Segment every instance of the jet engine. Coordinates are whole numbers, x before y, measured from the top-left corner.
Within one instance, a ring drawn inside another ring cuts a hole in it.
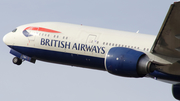
[[[177,98],[175,99],[180,100],[180,84],[177,84],[172,86],[172,91],[174,98]]]
[[[155,69],[152,62],[151,62],[149,58],[145,53],[138,51],[137,51],[133,49],[121,47],[114,47],[110,49],[106,55],[105,60],[105,64],[106,70],[110,73],[114,74],[115,75],[127,77],[143,77],[147,74],[153,72]]]

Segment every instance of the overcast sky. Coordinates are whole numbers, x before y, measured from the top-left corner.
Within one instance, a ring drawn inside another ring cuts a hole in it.
[[[0,56],[1,56],[0,61],[0,101],[176,101],[173,97],[171,91],[172,85],[148,78],[135,79],[133,78],[126,78],[112,75],[107,72],[103,71],[94,70],[49,63],[38,61],[34,64],[25,61],[21,66],[15,66],[12,62],[13,55],[9,54],[10,49],[1,41],[0,42],[1,49]],[[1,40],[5,34],[16,28],[18,26],[29,23],[38,22],[45,22],[49,21],[60,22],[64,22],[76,24],[81,24],[89,26],[99,27],[134,32],[140,29],[140,33],[157,35],[170,6],[175,0],[1,0],[0,7],[0,27],[1,25],[0,36]]]

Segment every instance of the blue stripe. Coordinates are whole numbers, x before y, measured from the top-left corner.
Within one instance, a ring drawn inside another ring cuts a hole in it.
[[[154,71],[154,72],[149,74],[149,76],[153,78],[156,77],[156,79],[160,79],[164,80],[175,81],[179,82],[180,80],[180,76],[173,75],[164,73],[158,71]]]
[[[90,57],[92,56],[80,55],[74,54],[62,52],[52,51],[40,49],[24,47],[16,46],[8,46],[11,48],[23,54],[36,59],[44,61],[56,63],[69,65],[74,66],[76,66],[88,68],[101,70],[105,70],[104,62],[104,58]],[[171,75],[157,71],[153,71],[155,72],[149,74],[149,76],[153,78],[156,77],[157,79],[161,79],[173,81],[180,81],[180,76],[172,75]]]
[[[39,60],[50,62],[56,63],[69,65],[74,66],[78,66],[88,68],[101,70],[105,70],[104,62],[104,58],[93,57],[84,55],[80,55],[68,53],[62,52],[53,51],[40,49],[24,47],[16,46],[8,46],[15,50],[23,54],[36,59]]]

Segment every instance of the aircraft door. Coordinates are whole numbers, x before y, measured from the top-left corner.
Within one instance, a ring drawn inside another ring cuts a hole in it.
[[[94,45],[95,39],[96,39],[96,35],[89,35],[87,39],[86,43],[90,45]]]
[[[35,45],[35,39],[38,34],[39,27],[30,27],[25,31],[25,35],[26,34],[28,39],[27,46],[34,47]]]
[[[95,50],[94,49],[94,45],[96,41],[96,37],[98,36],[90,34],[87,39],[86,42],[87,47],[86,48],[87,51],[92,53],[92,54],[97,51]]]

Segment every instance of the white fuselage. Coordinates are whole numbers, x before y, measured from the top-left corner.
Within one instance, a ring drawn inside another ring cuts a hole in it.
[[[16,32],[11,32],[4,37],[5,42],[9,45],[20,46],[25,47],[29,47],[48,50],[54,51],[58,51],[76,54],[82,55],[86,55],[91,56],[104,58],[106,53],[110,48],[115,47],[125,47],[130,48],[141,51],[149,52],[152,46],[155,39],[155,36],[151,35],[141,34],[122,31],[105,29],[101,28],[90,27],[81,25],[76,25],[64,23],[57,23],[52,22],[48,23],[37,23],[25,25],[18,27]],[[43,27],[52,29],[62,32],[60,33],[53,33],[49,32],[37,31],[32,30],[30,33],[33,33],[33,36],[29,37],[25,37],[22,33],[23,30],[29,26],[38,27]],[[96,46],[96,50],[92,51],[83,51],[87,49],[85,47],[81,49],[81,44],[82,44],[90,46]],[[58,43],[59,41],[63,41],[68,43],[68,45],[70,41],[70,47],[58,47]],[[41,45],[41,42],[40,44],[42,38],[46,40],[46,39],[50,39],[49,45]],[[8,36],[8,35],[12,36],[7,38],[13,38],[9,41],[5,40],[6,36]],[[78,49],[72,47],[76,43]],[[56,40],[52,42],[52,44],[51,45],[51,40]],[[104,50],[100,49],[100,48],[104,47]],[[98,45],[99,48],[97,48]]]
[[[3,39],[4,43],[17,52],[11,53],[15,56],[19,54],[19,58],[27,60],[32,62],[31,59],[40,60],[50,62],[64,64],[73,66],[77,66],[101,70],[107,70],[105,62],[106,56],[109,51],[112,47],[123,47],[131,49],[145,53],[149,57],[150,61],[154,62],[161,64],[171,64],[178,60],[178,59],[162,56],[157,54],[151,53],[151,48],[153,44],[156,37],[153,35],[148,35],[144,34],[127,32],[123,31],[113,30],[100,28],[90,27],[82,25],[77,25],[64,23],[54,22],[43,22],[41,23],[35,23],[23,25],[18,27],[11,32],[5,35]],[[166,79],[167,75],[163,75],[162,79]],[[179,80],[173,80],[178,82]],[[155,73],[153,77],[157,74]],[[33,64],[35,61],[33,60]]]

